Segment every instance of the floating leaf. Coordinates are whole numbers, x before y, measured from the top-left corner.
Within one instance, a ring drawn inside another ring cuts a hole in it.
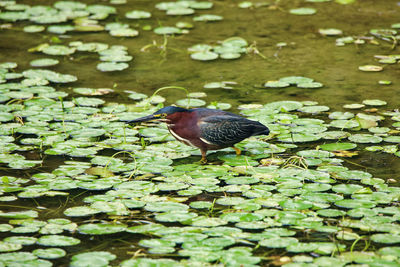
[[[289,13],[296,15],[311,15],[316,13],[316,9],[312,8],[309,8],[303,7],[301,8],[291,9],[290,8]]]
[[[71,246],[76,245],[80,243],[80,240],[72,237],[61,235],[45,235],[38,238],[37,242],[39,245],[48,246]]]
[[[374,65],[362,65],[364,66],[359,66],[359,70],[367,72],[378,72],[383,70],[383,67]]]

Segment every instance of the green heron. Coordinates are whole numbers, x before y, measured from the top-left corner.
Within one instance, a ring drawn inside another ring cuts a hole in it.
[[[202,156],[201,162],[207,162],[206,156],[207,150],[216,150],[228,147],[233,147],[237,155],[240,155],[241,151],[233,145],[251,136],[262,135],[269,135],[269,129],[262,124],[256,121],[250,120],[236,114],[220,110],[201,108],[187,109],[174,106],[167,106],[150,115],[127,122],[134,123],[156,120],[167,123],[167,126],[170,132],[177,140],[182,142],[187,145],[199,148]]]

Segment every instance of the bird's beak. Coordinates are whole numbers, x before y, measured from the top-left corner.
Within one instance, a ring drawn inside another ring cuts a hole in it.
[[[152,114],[147,116],[141,117],[127,122],[130,123],[137,123],[149,121],[155,121],[153,120],[161,121],[165,121],[165,119],[163,119],[161,115],[157,114],[157,115]]]

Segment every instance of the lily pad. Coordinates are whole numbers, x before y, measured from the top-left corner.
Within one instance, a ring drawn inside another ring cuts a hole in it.
[[[190,55],[192,59],[202,61],[209,61],[217,59],[219,56],[218,54],[213,52],[207,51],[201,51],[203,52],[199,52],[193,53]]]
[[[81,241],[78,239],[72,237],[61,235],[45,235],[38,238],[37,242],[39,245],[48,246],[73,246],[79,244]]]
[[[290,9],[289,12],[290,14],[299,15],[311,15],[316,13],[317,11],[317,10],[313,8],[301,7],[303,8]]]

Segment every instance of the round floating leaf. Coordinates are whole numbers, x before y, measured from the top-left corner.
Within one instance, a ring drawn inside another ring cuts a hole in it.
[[[308,8],[305,7],[301,8],[291,9],[290,8],[289,13],[296,15],[311,15],[316,13],[316,9],[312,8]]]
[[[186,210],[190,207],[188,205],[180,203],[170,202],[156,202],[152,203],[148,203],[144,208],[146,210],[154,212],[166,212],[179,211]]]
[[[41,32],[45,30],[45,27],[40,25],[27,25],[29,26],[25,26],[23,29],[24,32],[32,33]]]
[[[351,209],[358,208],[372,208],[376,206],[376,204],[370,201],[353,199],[342,199],[344,200],[339,200],[335,202],[335,205],[339,207]]]
[[[107,266],[109,262],[117,258],[116,257],[115,255],[109,252],[105,251],[93,251],[91,252],[87,252],[74,255],[71,259],[72,260],[70,264],[71,267],[75,267],[94,266]]]
[[[307,184],[303,186],[303,189],[307,190],[305,191],[316,192],[320,192],[330,190],[332,186],[330,184],[318,183],[313,183],[311,184]]]
[[[367,72],[378,72],[383,70],[383,67],[374,65],[362,65],[364,66],[359,66],[359,70]]]
[[[389,136],[385,138],[384,139],[385,142],[396,143],[400,143],[400,136]]]
[[[64,257],[66,255],[66,251],[62,249],[58,248],[50,248],[46,249],[36,249],[31,252],[36,256],[40,258],[49,259],[55,259]]]
[[[29,211],[25,211],[7,212],[1,212],[0,214],[0,218],[18,219],[23,219],[34,218],[38,217],[38,213],[37,211],[27,210]]]
[[[44,47],[42,51],[44,53],[50,55],[69,55],[74,53],[76,49],[62,45],[49,45],[51,46]]]
[[[325,106],[304,106],[306,107],[302,107],[298,109],[298,110],[302,112],[316,114],[322,112],[328,111],[329,109],[329,107]]]
[[[65,215],[71,217],[90,216],[101,212],[97,209],[85,206],[77,206],[75,207],[71,207],[66,209],[64,212]]]
[[[176,103],[178,106],[189,107],[198,107],[203,106],[207,103],[203,100],[194,98],[189,98],[191,99],[183,99],[176,101]]]
[[[351,135],[348,139],[353,142],[358,143],[378,143],[382,142],[383,138],[375,135],[367,134],[353,134],[355,135]]]
[[[271,237],[273,238],[265,239],[261,240],[259,243],[260,246],[263,246],[271,248],[284,248],[292,244],[295,244],[299,242],[296,238],[290,237]]]
[[[128,28],[117,28],[119,29],[114,29],[110,31],[110,35],[112,36],[119,37],[134,37],[139,35],[139,33],[137,30]],[[104,66],[100,67],[98,65],[98,69],[104,68]],[[120,61],[119,59],[118,61]]]
[[[235,59],[240,58],[241,54],[237,53],[222,53],[221,55],[220,53],[220,58],[225,59]]]
[[[195,11],[193,9],[185,7],[177,7],[175,8],[171,8],[167,10],[166,14],[169,15],[178,15],[176,16],[185,15],[190,15],[194,13]]]
[[[320,146],[321,149],[329,151],[336,151],[349,150],[353,149],[357,147],[357,145],[353,143],[330,143],[328,144],[324,144]]]
[[[192,59],[202,61],[208,61],[217,59],[219,56],[218,54],[210,51],[203,51],[199,52],[193,53],[190,55]]]
[[[307,201],[297,200],[290,199],[283,201],[279,202],[280,206],[285,209],[294,210],[303,210],[311,208],[313,206],[312,203],[311,203]]]
[[[151,13],[149,12],[137,10],[133,10],[126,13],[125,12],[125,17],[131,19],[144,19],[149,18],[151,17]]]
[[[197,16],[192,19],[195,21],[219,21],[223,20],[223,17],[218,15],[206,14],[202,14],[204,15]]]
[[[333,36],[342,35],[343,33],[343,31],[339,29],[331,28],[327,28],[325,29],[320,29],[318,30],[320,34],[328,36]]]
[[[370,237],[372,241],[379,243],[390,244],[400,243],[400,235],[388,234],[384,233],[386,234],[374,234]]]
[[[300,252],[309,252],[314,250],[318,248],[318,244],[316,243],[299,243],[301,242],[297,243],[291,244],[285,248],[289,252],[299,253]]]
[[[200,216],[193,219],[192,218],[191,224],[192,226],[201,227],[214,227],[224,225],[226,225],[228,222],[222,219],[218,218],[209,218],[204,216]]]
[[[81,225],[78,227],[78,231],[83,234],[96,235],[112,234],[124,231],[127,228],[126,225],[114,224],[109,224],[103,223],[95,224],[91,223],[89,224],[85,224]]]
[[[309,158],[325,158],[332,157],[335,155],[332,153],[327,151],[319,150],[305,150],[297,152],[297,156],[298,155],[302,157]]]
[[[322,209],[317,211],[318,215],[320,215],[324,217],[336,217],[345,216],[346,214],[346,212],[341,210],[333,209]]]
[[[299,83],[298,82],[297,87],[302,88],[308,88],[312,89],[315,88],[319,88],[323,87],[323,84],[318,82],[307,82],[303,83]]]
[[[0,252],[9,252],[16,251],[22,249],[22,244],[15,243],[11,243],[0,241]],[[1,256],[0,259],[1,261]]]
[[[130,66],[126,63],[122,62],[102,62],[97,65],[97,69],[104,72],[119,71],[121,71],[128,68]]]
[[[170,212],[158,214],[155,217],[156,220],[162,222],[178,222],[185,221],[196,217],[199,216],[195,213],[178,212],[174,211],[176,212]]]
[[[143,246],[144,247],[151,247],[149,248],[156,247],[173,247],[175,246],[175,242],[166,240],[158,239],[144,239],[139,241],[139,245]]]
[[[182,29],[176,28],[178,27],[163,26],[162,27],[158,27],[154,29],[155,34],[166,35],[181,34],[182,33]]]
[[[266,81],[268,82],[264,83],[264,87],[273,88],[282,88],[290,86],[290,83],[281,81]]]
[[[382,100],[374,99],[368,99],[370,100],[365,100],[362,102],[364,105],[377,106],[382,106],[387,104],[387,102]]]
[[[37,242],[39,245],[48,246],[71,246],[79,244],[81,241],[78,239],[72,237],[61,235],[46,235],[39,238],[38,238]]]
[[[303,83],[309,83],[313,82],[313,79],[305,77],[299,76],[287,76],[289,77],[284,77],[279,79],[280,82],[283,82],[296,85]]]
[[[3,239],[4,242],[12,243],[13,244],[30,245],[34,244],[36,242],[37,238],[33,237],[23,236],[11,236]]]
[[[341,129],[346,129],[355,128],[360,126],[359,122],[358,122],[355,120],[334,120],[330,122],[329,126]]]
[[[348,170],[346,171],[342,171],[338,173],[337,174],[337,178],[347,180],[360,180],[368,178],[371,178],[372,176],[371,174],[366,172],[355,170]]]

